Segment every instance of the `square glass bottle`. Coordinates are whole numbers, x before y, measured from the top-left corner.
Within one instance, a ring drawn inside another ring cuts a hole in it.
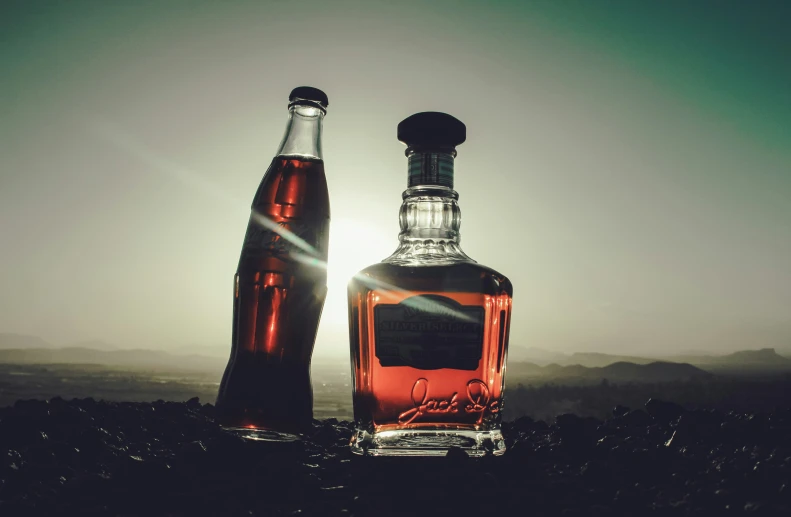
[[[445,455],[450,448],[457,446],[472,456],[499,455],[506,451],[500,428],[512,295],[511,282],[503,275],[470,259],[460,248],[458,195],[453,189],[455,147],[466,139],[466,126],[450,115],[428,111],[409,117],[398,125],[398,139],[406,144],[410,176],[400,211],[400,245],[390,257],[359,272],[349,283],[348,292],[354,411],[356,427],[351,443],[352,451],[359,454],[436,456]]]

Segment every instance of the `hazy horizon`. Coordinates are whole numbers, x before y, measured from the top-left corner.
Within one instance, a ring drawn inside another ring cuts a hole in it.
[[[153,348],[148,346],[144,343],[128,345],[121,345],[97,339],[61,342],[49,342],[37,336],[7,332],[0,332],[0,350],[23,349],[92,349],[100,352],[129,351],[161,351],[179,354],[191,354],[215,357],[225,357],[230,351],[230,347],[223,345],[177,345]],[[678,358],[686,356],[718,356],[727,355],[737,352],[764,350],[768,348],[773,349],[780,355],[787,356],[791,353],[791,346],[769,347],[746,347],[730,349],[704,350],[687,349],[678,351],[657,351],[646,353],[633,353],[629,351],[620,352],[606,349],[586,350],[560,350],[535,346],[527,346],[516,343],[511,343],[510,348],[517,361],[530,361],[532,357],[536,358],[549,354],[563,355],[570,357],[574,354],[602,354],[616,356],[633,356],[647,359],[656,358]],[[39,345],[9,346],[7,336],[40,339],[44,342]],[[347,360],[346,355],[326,353],[316,355],[317,359]]]
[[[348,356],[344,283],[354,272],[389,255],[396,248],[401,194],[406,185],[406,159],[395,135],[397,122],[420,110],[446,111],[468,124],[468,139],[458,150],[456,181],[462,213],[462,247],[470,257],[507,275],[515,286],[510,345],[568,352],[599,352],[641,355],[791,347],[791,114],[790,5],[779,2],[696,4],[684,2],[440,2],[431,2],[204,2],[4,2],[1,7],[0,164],[0,331],[41,337],[55,345],[98,339],[125,348],[174,349],[193,345],[230,350],[232,282],[254,192],[283,135],[288,91],[299,84],[320,87],[330,96],[323,143],[332,210],[328,296],[315,349],[315,358]]]

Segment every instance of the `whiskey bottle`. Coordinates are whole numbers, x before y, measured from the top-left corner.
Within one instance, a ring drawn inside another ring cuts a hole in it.
[[[471,456],[500,455],[506,451],[500,428],[513,286],[505,276],[472,260],[460,249],[460,214],[457,191],[453,191],[455,147],[466,140],[466,125],[445,113],[426,112],[413,115],[398,124],[398,139],[407,145],[408,183],[400,210],[400,245],[390,257],[359,272],[348,284],[348,302],[355,427],[350,446],[356,454],[434,456],[447,454],[448,448],[459,447]]]

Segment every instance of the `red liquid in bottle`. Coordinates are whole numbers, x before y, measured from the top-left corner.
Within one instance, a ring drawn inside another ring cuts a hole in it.
[[[326,295],[326,266],[330,220],[328,191],[322,160],[279,155],[273,160],[256,193],[234,284],[233,339],[231,357],[224,373],[217,400],[218,421],[225,427],[258,429],[287,433],[298,433],[310,427],[312,420],[312,391],[310,379],[310,363],[317,330]]]

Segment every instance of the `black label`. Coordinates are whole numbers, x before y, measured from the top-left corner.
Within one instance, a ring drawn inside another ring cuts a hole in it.
[[[408,298],[397,304],[379,304],[374,308],[375,338],[375,353],[382,366],[407,366],[426,370],[446,368],[465,370],[476,370],[483,352],[483,332],[485,313],[483,307],[462,305],[452,299],[437,295],[417,295]]]

